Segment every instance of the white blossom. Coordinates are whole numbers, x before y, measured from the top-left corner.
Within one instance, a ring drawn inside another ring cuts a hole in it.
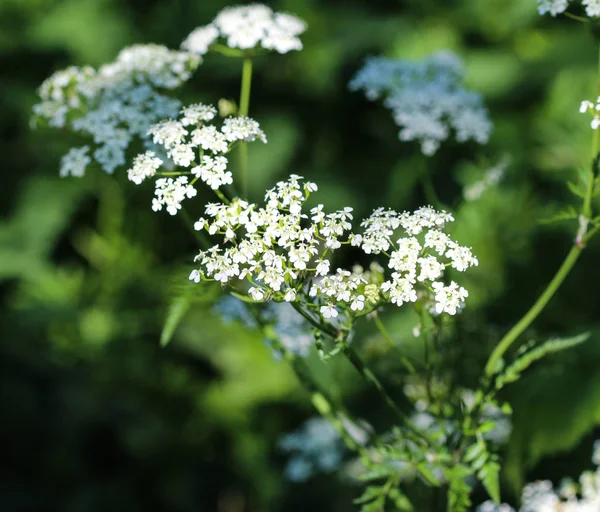
[[[85,174],[85,170],[91,161],[91,159],[88,155],[89,150],[89,146],[83,146],[79,148],[72,148],[61,158],[60,173],[61,177],[71,176],[80,177]]]
[[[538,0],[538,11],[541,16],[548,13],[552,16],[556,16],[562,13],[566,10],[568,6],[569,0]]]
[[[152,204],[153,211],[160,211],[164,207],[170,215],[175,215],[181,207],[181,203],[186,197],[190,198],[195,196],[197,192],[195,188],[188,184],[188,178],[185,176],[180,176],[175,179],[169,178],[161,178],[156,181],[155,194]]]
[[[223,124],[222,131],[226,139],[231,142],[242,140],[247,142],[251,142],[258,139],[265,143],[267,142],[265,134],[260,128],[259,124],[254,120],[250,118],[242,116],[236,117],[228,117]]]
[[[295,16],[287,13],[273,12],[268,6],[261,4],[250,4],[252,5],[229,7],[223,9],[209,25],[197,28],[189,34],[182,44],[183,49],[201,55],[206,54],[214,42],[222,40],[230,48],[245,50],[261,47],[268,50],[273,50],[283,54],[293,50],[302,50],[302,43],[299,37],[306,29],[306,24]]]
[[[181,113],[181,122],[183,126],[196,125],[210,121],[215,118],[217,111],[214,106],[199,103],[191,105],[182,108]]]
[[[582,3],[585,7],[586,11],[586,14],[591,17],[600,17],[600,0],[583,0]]]
[[[464,301],[468,295],[468,292],[464,288],[459,286],[453,281],[447,286],[440,282],[434,282],[432,286],[435,292],[435,310],[438,314],[444,312],[454,316],[463,305]]]
[[[288,180],[279,182],[265,194],[265,206],[260,206],[236,198],[230,204],[212,203],[206,206],[206,214],[194,227],[223,237],[224,244],[198,254],[199,272],[206,279],[213,279],[229,284],[234,279],[247,279],[252,285],[250,296],[259,282],[262,291],[275,301],[309,301],[322,318],[331,321],[340,315],[357,314],[366,310],[367,304],[391,303],[398,306],[416,302],[421,295],[438,313],[455,314],[463,305],[468,292],[454,282],[445,287],[441,281],[448,266],[463,271],[478,263],[469,248],[460,246],[442,231],[453,216],[424,206],[411,213],[379,209],[360,224],[364,229],[362,234],[351,233],[352,208],[346,208],[328,214],[321,205],[312,208],[309,215],[304,212],[304,204],[310,192],[317,188],[313,183],[303,183],[301,176],[291,175]],[[340,268],[330,274],[331,262],[321,251],[325,249],[332,254],[348,240],[368,254],[385,254],[390,275],[386,280],[384,267],[373,262],[367,272],[358,265],[351,271]]]
[[[179,102],[161,93],[160,90],[171,90],[186,82],[200,63],[200,58],[193,53],[172,51],[163,46],[151,45],[135,45],[122,50],[114,62],[102,66],[97,70],[90,67],[78,68],[72,67],[59,71],[43,82],[38,92],[41,100],[33,109],[36,120],[58,128],[66,128],[90,138],[96,146],[93,153],[94,158],[106,172],[111,173],[126,162],[125,153],[131,142],[136,139],[141,140],[147,149],[151,149],[148,128],[161,119],[176,116],[180,106]]]
[[[385,107],[391,109],[394,120],[401,128],[399,135],[400,140],[407,141],[418,140],[421,144],[421,151],[428,156],[436,152],[443,141],[449,138],[451,130],[455,131],[458,143],[473,140],[480,144],[486,144],[492,131],[492,126],[480,95],[464,88],[461,84],[464,73],[462,61],[455,55],[448,52],[439,52],[420,62],[390,59],[381,57],[370,58],[349,84],[350,90],[363,90],[370,100],[383,98]]]
[[[227,157],[219,156],[212,157],[204,154],[200,165],[192,169],[193,174],[198,177],[210,187],[215,190],[224,185],[233,183],[232,173],[226,170],[228,162]]]
[[[148,150],[147,152],[139,155],[134,159],[133,167],[128,170],[128,179],[134,183],[140,185],[145,178],[153,177],[162,164],[162,160],[156,157],[154,152]]]

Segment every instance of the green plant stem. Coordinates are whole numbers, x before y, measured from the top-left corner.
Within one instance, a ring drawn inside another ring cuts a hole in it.
[[[522,333],[526,330],[542,311],[557,291],[577,261],[586,243],[598,230],[597,226],[587,233],[587,224],[592,214],[591,204],[594,191],[594,171],[593,166],[600,150],[600,134],[595,129],[592,141],[592,164],[590,168],[587,186],[581,210],[584,224],[582,229],[582,220],[580,220],[580,229],[577,234],[574,246],[570,250],[558,271],[546,288],[530,309],[521,319],[500,341],[491,354],[485,366],[485,376],[490,377],[495,371],[499,361],[510,347]],[[598,77],[600,80],[600,50],[598,56]]]
[[[514,342],[523,332],[537,317],[542,311],[557,291],[571,270],[579,257],[583,248],[575,244],[571,249],[558,271],[547,287],[527,313],[522,318],[501,340],[492,353],[485,367],[485,372],[486,376],[490,376],[494,373],[497,364],[504,354]]]
[[[343,343],[343,352],[352,365],[367,383],[375,387],[382,396],[386,404],[399,420],[403,422],[412,433],[420,439],[431,445],[431,440],[415,426],[410,421],[404,412],[398,406],[381,383],[360,357],[353,347],[348,345],[345,340],[339,340],[343,334],[332,327],[317,321],[312,316],[302,309],[298,303],[292,303],[292,306],[310,323],[315,327],[331,337],[338,343]]]
[[[366,449],[356,441],[348,431],[344,421],[348,416],[340,407],[336,406],[334,400],[320,386],[313,377],[305,361],[289,350],[284,346],[279,337],[272,327],[264,322],[260,314],[255,308],[251,308],[252,313],[265,335],[271,342],[276,349],[283,354],[283,358],[290,366],[297,378],[300,384],[309,394],[313,405],[321,415],[328,419],[349,449],[357,452],[362,456],[367,456]]]
[[[248,116],[249,109],[252,75],[252,59],[247,56],[243,59],[242,77],[238,115],[243,116]],[[241,141],[240,144],[239,154],[240,162],[240,188],[242,196],[247,198],[248,172],[248,149],[246,141]]]
[[[343,352],[354,367],[367,383],[376,388],[384,400],[387,406],[415,437],[416,439],[421,441],[428,445],[432,445],[432,440],[423,432],[416,427],[410,420],[405,413],[401,410],[375,375],[366,365],[362,359],[354,349],[354,348],[345,343],[343,348]]]

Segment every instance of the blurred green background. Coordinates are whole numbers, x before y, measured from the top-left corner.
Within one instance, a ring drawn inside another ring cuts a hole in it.
[[[124,45],[153,42],[175,48],[194,27],[208,23],[227,2],[214,0],[0,0],[0,153],[3,157],[0,217],[0,391],[0,511],[264,511],[350,511],[357,489],[348,481],[326,474],[295,485],[283,477],[286,458],[276,448],[277,440],[314,414],[307,398],[284,363],[275,361],[259,335],[212,313],[218,291],[204,287],[167,348],[157,343],[171,296],[186,283],[186,269],[196,249],[176,219],[150,211],[151,189],[127,185],[123,168],[114,179],[99,174],[80,179],[58,179],[59,157],[82,140],[51,130],[30,131],[29,120],[38,85],[54,71],[70,65],[100,65],[113,59]],[[465,277],[470,296],[447,368],[467,385],[474,385],[493,343],[523,314],[555,272],[573,240],[574,224],[541,225],[537,220],[576,200],[563,186],[588,159],[591,134],[587,120],[577,113],[580,100],[595,97],[596,40],[587,27],[567,19],[539,18],[534,0],[302,0],[271,2],[273,9],[292,11],[309,22],[302,52],[264,57],[257,61],[250,111],[268,133],[269,145],[250,148],[251,193],[256,199],[277,180],[295,172],[319,183],[321,200],[330,209],[351,205],[359,218],[381,205],[407,210],[425,203],[422,178],[428,172],[442,202],[455,208],[455,237],[477,253],[481,265]],[[600,304],[598,298],[600,244],[594,239],[563,288],[524,339],[593,331],[589,343],[540,365],[504,396],[515,408],[513,435],[505,449],[504,495],[511,501],[524,481],[576,475],[588,467],[591,443],[600,432]],[[414,143],[401,144],[389,111],[347,90],[347,83],[368,55],[419,58],[439,49],[452,49],[465,59],[468,85],[483,94],[496,127],[488,146],[446,144],[434,158],[425,160]],[[382,426],[387,420],[376,399],[341,361],[322,363],[312,356],[309,363],[335,396],[342,397],[354,413]],[[185,103],[238,97],[240,62],[210,54],[181,94]],[[367,324],[357,340],[366,358],[398,394],[400,369],[383,342]],[[487,169],[508,158],[506,177],[475,201],[461,201],[463,188],[481,179]],[[409,312],[389,310],[384,318],[398,344],[409,343],[416,318]],[[194,215],[201,213],[202,198],[196,199]]]

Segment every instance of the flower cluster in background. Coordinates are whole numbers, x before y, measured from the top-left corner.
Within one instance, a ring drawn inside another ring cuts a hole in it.
[[[274,12],[267,6],[263,4],[252,4],[246,6],[228,7],[222,10],[216,17],[211,24],[199,27],[192,31],[182,44],[183,49],[201,55],[206,54],[212,44],[222,39],[229,48],[244,50],[259,48],[276,51],[283,54],[293,50],[302,50],[302,43],[298,36],[306,30],[306,24],[300,19],[288,13]]]
[[[182,108],[178,119],[166,119],[152,126],[146,131],[154,144],[163,151],[169,159],[169,176],[180,174],[176,177],[160,178],[156,180],[155,196],[152,205],[153,210],[158,211],[164,208],[173,216],[180,208],[183,200],[197,195],[193,184],[199,179],[214,190],[233,183],[232,173],[227,170],[228,160],[224,155],[228,153],[238,141],[250,142],[258,139],[266,143],[266,138],[258,123],[254,120],[246,117],[227,117],[220,128],[208,123],[216,117],[216,107],[202,104],[195,104]],[[166,163],[152,151],[148,151],[134,158],[133,166],[128,170],[128,179],[136,184],[140,184],[146,179],[157,175],[159,168]]]
[[[538,0],[538,11],[540,15],[549,14],[552,16],[556,16],[566,11],[571,0]],[[582,4],[585,8],[586,14],[590,17],[600,17],[600,0],[583,0]]]
[[[149,146],[148,127],[160,120],[177,114],[181,102],[159,92],[172,90],[188,80],[201,61],[200,57],[191,53],[170,50],[164,46],[149,44],[132,46],[122,50],[115,61],[105,65],[96,70],[90,67],[71,67],[55,73],[43,82],[38,92],[42,101],[33,107],[36,122],[44,122],[55,128],[67,128],[74,132],[91,138],[96,146],[92,156],[104,171],[111,173],[126,162],[126,151],[132,140],[139,138]],[[82,176],[91,159],[82,157],[89,151],[89,145],[66,155],[61,164],[60,176]]]
[[[437,151],[441,143],[449,138],[452,129],[458,142],[473,140],[481,144],[487,143],[492,130],[492,125],[480,95],[463,87],[464,68],[461,60],[454,54],[447,52],[439,52],[419,62],[406,60],[377,57],[370,58],[349,84],[350,90],[363,90],[369,100],[383,99],[384,106],[391,109],[395,123],[401,127],[399,138],[403,141],[420,141],[423,154],[432,155]]]
[[[592,462],[597,466],[595,471],[586,471],[581,474],[578,483],[568,479],[563,479],[557,491],[550,481],[539,481],[526,485],[522,494],[520,512],[594,512],[600,510],[600,441],[595,441]],[[477,512],[517,512],[507,504],[498,505],[488,501],[478,507]]]
[[[336,470],[342,462],[344,447],[342,441],[332,425],[326,419],[316,417],[308,420],[295,431],[286,435],[279,441],[278,446],[281,451],[291,454],[285,470],[286,477],[291,481],[300,482],[306,481],[314,474],[320,472],[330,473]]]
[[[597,130],[600,126],[600,97],[598,97],[595,103],[587,100],[582,101],[580,107],[580,113],[584,114],[588,114],[592,116],[592,119],[590,123],[592,129]]]
[[[302,208],[310,193],[318,189],[312,182],[301,183],[301,177],[292,174],[288,181],[280,182],[265,194],[265,208],[236,198],[230,203],[211,203],[206,206],[206,217],[196,222],[195,229],[223,237],[223,244],[201,251],[195,259],[201,265],[189,275],[193,281],[212,280],[237,288],[237,280],[247,280],[250,284],[247,294],[255,301],[296,302],[301,294],[304,301],[327,319],[337,318],[340,308],[350,315],[390,302],[398,306],[417,301],[419,290],[431,296],[430,309],[438,314],[443,312],[453,315],[461,308],[468,292],[453,281],[447,286],[443,281],[446,267],[451,267],[461,272],[478,263],[469,248],[458,245],[444,231],[445,224],[453,220],[450,214],[423,207],[412,213],[378,209],[361,224],[363,231],[360,235],[351,233],[352,208],[345,208],[333,213],[325,214],[323,205],[318,205],[305,214]],[[366,274],[339,269],[331,273],[331,254],[344,244],[351,244],[360,248],[367,254],[385,256],[391,274],[386,281],[383,271]]]

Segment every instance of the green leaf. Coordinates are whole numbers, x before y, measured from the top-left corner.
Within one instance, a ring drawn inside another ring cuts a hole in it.
[[[177,327],[189,309],[193,298],[191,289],[187,287],[184,293],[174,299],[171,303],[168,310],[166,319],[160,337],[160,345],[164,347],[169,344]]]
[[[482,469],[478,473],[478,477],[491,498],[496,504],[500,504],[500,486],[499,481],[500,465],[496,462],[491,460],[484,465]]]
[[[496,379],[496,389],[500,389],[505,385],[519,379],[524,371],[535,362],[549,354],[558,352],[573,347],[582,343],[589,338],[590,333],[583,333],[579,335],[567,338],[557,338],[551,339],[542,344],[527,351],[518,356]]]
[[[460,464],[446,470],[446,476],[448,480],[448,512],[469,512],[471,505],[470,495],[471,489],[466,480],[473,472],[467,466]]]
[[[569,206],[569,207],[563,210],[558,211],[549,217],[540,219],[539,222],[542,224],[549,224],[564,221],[576,219],[578,218],[578,214],[573,206]]]

